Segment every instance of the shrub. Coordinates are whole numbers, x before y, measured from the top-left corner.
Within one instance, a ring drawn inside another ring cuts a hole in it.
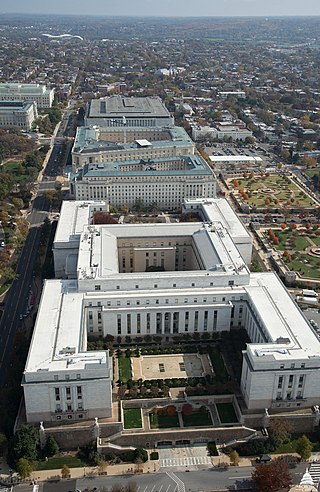
[[[150,455],[150,460],[158,460],[159,458],[159,453],[157,452],[152,452]]]
[[[219,454],[217,450],[215,441],[212,441],[207,444],[208,451],[210,456],[218,456]]]

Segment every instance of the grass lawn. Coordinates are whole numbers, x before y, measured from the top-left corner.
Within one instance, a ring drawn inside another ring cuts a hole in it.
[[[320,237],[314,237],[312,238],[311,238],[315,245],[320,246]]]
[[[190,415],[182,415],[183,420],[185,428],[186,427],[210,426],[212,425],[212,421],[211,416],[209,411],[205,411],[195,411]]]
[[[21,162],[23,161],[9,161],[4,164],[3,165],[1,169],[2,170],[5,172],[17,172]]]
[[[38,461],[35,466],[35,470],[45,470],[62,469],[63,465],[67,465],[70,468],[84,467],[88,465],[77,457],[71,456],[58,456],[47,459],[49,461]]]
[[[239,422],[237,417],[232,403],[217,403],[216,406],[218,413],[220,421],[222,424],[227,423],[235,423]]]
[[[227,377],[227,373],[223,359],[221,355],[218,351],[213,349],[213,350],[209,352],[210,359],[213,366],[214,371],[215,375],[222,378]]]
[[[294,258],[291,262],[287,263],[286,264],[291,271],[295,271],[302,276],[313,278],[320,278],[319,258],[315,257],[305,254],[299,253],[295,253]],[[304,263],[304,261],[308,261],[308,263]]]
[[[180,427],[179,423],[178,414],[176,413],[173,415],[154,415],[150,412],[149,417],[151,429],[162,428]]]
[[[119,379],[124,382],[125,382],[130,379],[132,379],[131,364],[131,359],[127,357],[123,356],[122,356],[118,359],[119,369]]]
[[[142,428],[142,422],[141,409],[139,408],[125,408],[124,411],[124,427],[125,429],[138,428]]]
[[[311,178],[316,175],[319,175],[320,173],[320,169],[318,168],[314,168],[310,169],[304,170],[304,173],[310,177]]]
[[[254,179],[246,178],[238,178],[238,187],[234,187],[232,179],[228,180],[228,184],[236,190],[244,189],[247,193],[252,195],[244,202],[249,205],[255,207],[265,206],[266,197],[271,199],[270,207],[280,207],[286,205],[291,198],[295,201],[292,205],[296,204],[297,199],[301,207],[305,207],[314,204],[313,200],[308,197],[296,184],[279,175],[273,175],[262,177],[255,175]]]

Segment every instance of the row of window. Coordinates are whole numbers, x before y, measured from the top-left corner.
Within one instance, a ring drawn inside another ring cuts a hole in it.
[[[66,400],[71,400],[72,398],[72,392],[71,387],[59,388],[61,387],[55,387],[54,389],[55,397],[56,401],[60,401],[65,395]],[[78,400],[82,400],[82,387],[77,385],[76,390],[76,396]]]

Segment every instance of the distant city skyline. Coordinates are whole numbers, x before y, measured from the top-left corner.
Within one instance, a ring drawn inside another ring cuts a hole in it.
[[[5,13],[22,13],[92,15],[127,16],[181,16],[185,17],[190,16],[301,16],[320,15],[320,4],[319,0],[284,0],[271,0],[267,2],[263,0],[199,0],[195,2],[191,0],[163,0],[159,3],[152,0],[121,0],[117,2],[109,0],[94,0],[90,3],[86,0],[57,0],[53,3],[45,2],[38,0],[1,0],[0,12]]]

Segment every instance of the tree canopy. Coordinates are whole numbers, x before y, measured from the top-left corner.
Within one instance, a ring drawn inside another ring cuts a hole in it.
[[[272,460],[267,464],[257,465],[253,473],[252,474],[252,478],[254,482],[257,492],[275,492],[282,489],[289,487],[292,482],[292,479],[289,471],[288,464],[280,457]]]

